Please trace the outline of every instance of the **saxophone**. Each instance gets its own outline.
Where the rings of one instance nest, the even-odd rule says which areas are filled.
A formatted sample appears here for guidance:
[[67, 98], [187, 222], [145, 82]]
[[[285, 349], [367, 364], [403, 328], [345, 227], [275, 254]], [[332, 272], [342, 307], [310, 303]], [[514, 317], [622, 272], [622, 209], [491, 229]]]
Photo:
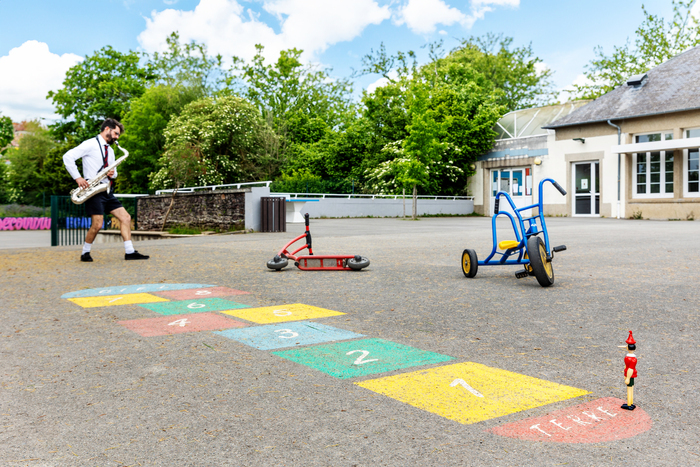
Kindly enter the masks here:
[[130, 154], [116, 142], [115, 143], [125, 154], [110, 165], [99, 172], [88, 182], [89, 186], [86, 188], [76, 188], [71, 191], [70, 194], [72, 202], [77, 205], [82, 204], [91, 197], [97, 194], [105, 191], [109, 192], [110, 187], [110, 183], [101, 183], [104, 178], [106, 178], [108, 173], [122, 163]]

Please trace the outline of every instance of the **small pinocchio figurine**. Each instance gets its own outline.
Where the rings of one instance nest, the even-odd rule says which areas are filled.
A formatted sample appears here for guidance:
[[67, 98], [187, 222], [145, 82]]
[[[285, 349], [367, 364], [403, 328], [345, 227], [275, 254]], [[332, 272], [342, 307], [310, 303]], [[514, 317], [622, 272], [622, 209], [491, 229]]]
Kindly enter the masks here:
[[624, 359], [625, 367], [624, 371], [625, 383], [627, 387], [627, 403], [621, 406], [622, 409], [633, 410], [637, 407], [633, 403], [633, 396], [635, 379], [637, 376], [637, 372], [636, 368], [637, 360], [636, 355], [633, 353], [636, 348], [636, 342], [633, 337], [632, 331], [629, 331], [629, 336], [626, 341], [627, 346], [618, 346], [621, 348], [627, 348], [628, 352]]

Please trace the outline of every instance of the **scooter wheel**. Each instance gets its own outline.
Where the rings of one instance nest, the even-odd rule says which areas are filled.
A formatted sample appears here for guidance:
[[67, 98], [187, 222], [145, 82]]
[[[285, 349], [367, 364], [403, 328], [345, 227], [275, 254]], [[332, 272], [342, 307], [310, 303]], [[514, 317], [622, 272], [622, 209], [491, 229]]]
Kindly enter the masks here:
[[288, 260], [287, 258], [283, 258], [279, 256], [275, 256], [273, 259], [267, 262], [267, 267], [274, 270], [280, 270], [287, 266], [288, 264]]
[[359, 255], [355, 255], [354, 257], [347, 260], [347, 266], [354, 270], [360, 270], [370, 265], [370, 260], [367, 258]]
[[475, 277], [478, 271], [478, 260], [477, 255], [475, 251], [471, 249], [465, 249], [463, 252], [461, 261], [462, 271], [465, 276], [469, 278]]
[[527, 240], [527, 249], [531, 267], [538, 282], [543, 287], [548, 287], [554, 284], [554, 275], [551, 262], [547, 262], [547, 254], [544, 243], [540, 237], [532, 236]]

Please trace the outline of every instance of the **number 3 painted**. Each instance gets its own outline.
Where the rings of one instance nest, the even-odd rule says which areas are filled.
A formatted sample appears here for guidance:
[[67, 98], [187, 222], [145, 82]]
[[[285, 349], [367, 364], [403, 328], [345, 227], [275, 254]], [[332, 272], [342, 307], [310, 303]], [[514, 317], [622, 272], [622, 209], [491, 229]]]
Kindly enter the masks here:
[[353, 364], [355, 365], [359, 365], [375, 361], [378, 361], [378, 359], [371, 359], [365, 360], [365, 356], [366, 358], [368, 356], [370, 352], [365, 350], [352, 350], [354, 351], [347, 352], [346, 355], [351, 355], [359, 352], [363, 354], [355, 360]]
[[299, 335], [298, 333], [288, 329], [283, 329], [275, 331], [277, 333], [288, 334], [292, 334], [288, 336], [280, 335], [279, 338], [293, 338], [298, 336]]

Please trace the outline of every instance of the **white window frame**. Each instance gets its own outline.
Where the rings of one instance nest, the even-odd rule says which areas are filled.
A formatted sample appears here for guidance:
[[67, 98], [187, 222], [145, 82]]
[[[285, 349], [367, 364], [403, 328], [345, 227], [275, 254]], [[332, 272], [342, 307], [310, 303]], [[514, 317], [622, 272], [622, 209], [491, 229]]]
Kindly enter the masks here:
[[[632, 182], [633, 194], [632, 198], [641, 199], [674, 198], [674, 192], [666, 193], [666, 172], [665, 168], [667, 155], [674, 156], [674, 151], [658, 151], [661, 157], [660, 164], [660, 193], [650, 193], [651, 181], [649, 170], [651, 163], [650, 159], [651, 153], [656, 151], [651, 151], [642, 153], [633, 153], [633, 178]], [[638, 166], [637, 162], [640, 155], [644, 155], [647, 169], [646, 176], [646, 193], [637, 193], [638, 185]], [[657, 131], [646, 133], [635, 134], [635, 143], [637, 137], [655, 134], [660, 134], [664, 141], [673, 140], [673, 131], [667, 130], [662, 131]], [[674, 176], [674, 189], [677, 181]], [[672, 137], [668, 138], [669, 134]]]
[[[688, 187], [689, 181], [688, 173], [689, 157], [690, 149], [683, 149], [683, 174], [682, 178], [683, 188], [683, 197], [689, 198], [700, 197], [700, 182], [698, 191], [689, 191]], [[700, 128], [688, 128], [683, 130], [683, 138], [689, 138], [688, 131], [696, 130], [700, 130]]]

